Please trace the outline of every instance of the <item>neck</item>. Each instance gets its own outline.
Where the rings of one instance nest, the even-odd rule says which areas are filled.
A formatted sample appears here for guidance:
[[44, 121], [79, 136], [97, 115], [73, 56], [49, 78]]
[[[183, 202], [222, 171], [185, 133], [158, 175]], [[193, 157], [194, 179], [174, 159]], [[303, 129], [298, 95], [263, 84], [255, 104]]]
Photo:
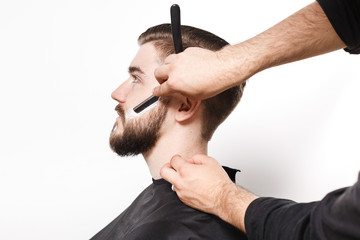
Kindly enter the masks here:
[[169, 163], [171, 159], [174, 155], [178, 154], [184, 158], [188, 159], [197, 154], [207, 154], [207, 141], [202, 140], [201, 137], [196, 137], [191, 130], [187, 131], [183, 131], [182, 134], [178, 132], [174, 131], [165, 135], [160, 136], [156, 144], [150, 151], [143, 154], [144, 157], [149, 168], [150, 173], [154, 179], [161, 179], [160, 170], [164, 164]]

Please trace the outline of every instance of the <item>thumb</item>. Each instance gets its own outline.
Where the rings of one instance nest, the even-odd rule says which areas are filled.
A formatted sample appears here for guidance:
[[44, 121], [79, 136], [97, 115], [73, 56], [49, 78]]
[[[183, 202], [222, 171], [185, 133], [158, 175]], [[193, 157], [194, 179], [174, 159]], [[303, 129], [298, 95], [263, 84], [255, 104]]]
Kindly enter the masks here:
[[169, 76], [169, 65], [162, 65], [160, 66], [154, 70], [154, 75], [157, 81], [161, 84], [167, 80]]
[[174, 91], [168, 86], [167, 82], [166, 82], [162, 83], [162, 84], [158, 86], [153, 89], [153, 95], [158, 96], [167, 96], [173, 93]]

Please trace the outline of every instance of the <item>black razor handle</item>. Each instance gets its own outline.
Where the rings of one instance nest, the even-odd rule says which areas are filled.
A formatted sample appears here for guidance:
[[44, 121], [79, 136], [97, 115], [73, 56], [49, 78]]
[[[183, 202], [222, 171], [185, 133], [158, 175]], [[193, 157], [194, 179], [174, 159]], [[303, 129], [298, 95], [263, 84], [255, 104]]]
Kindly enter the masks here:
[[[180, 10], [180, 9], [179, 5], [175, 4], [173, 4], [170, 9], [171, 21], [171, 29], [173, 40], [175, 51], [175, 53], [179, 53], [183, 51], [182, 39], [181, 34]], [[152, 95], [151, 96], [133, 108], [133, 110], [137, 113], [139, 113], [159, 99], [159, 97]]]
[[175, 4], [173, 4], [170, 9], [171, 21], [171, 28], [173, 40], [175, 51], [175, 53], [179, 53], [183, 51], [182, 39], [181, 34], [181, 28], [180, 13], [180, 9], [179, 5]]

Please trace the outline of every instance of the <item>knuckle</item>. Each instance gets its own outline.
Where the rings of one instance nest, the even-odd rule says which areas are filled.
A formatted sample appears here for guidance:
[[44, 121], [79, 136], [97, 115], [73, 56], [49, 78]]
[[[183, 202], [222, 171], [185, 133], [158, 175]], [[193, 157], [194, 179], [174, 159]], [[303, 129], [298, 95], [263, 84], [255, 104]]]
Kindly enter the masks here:
[[171, 158], [170, 163], [170, 165], [173, 166], [174, 164], [175, 162], [176, 164], [176, 161], [179, 156], [180, 155], [175, 155]]
[[168, 87], [170, 88], [174, 88], [176, 84], [175, 83], [175, 82], [171, 80], [173, 79], [169, 79], [167, 82]]
[[176, 64], [170, 63], [169, 63], [168, 67], [170, 72], [173, 72], [176, 68], [177, 67]]
[[182, 175], [182, 177], [186, 176], [187, 172], [187, 168], [185, 164], [185, 166], [183, 165], [181, 165], [178, 170], [178, 171], [181, 177]]
[[181, 191], [177, 191], [177, 194], [179, 198], [183, 203], [186, 199], [184, 195]]
[[174, 183], [174, 185], [176, 189], [179, 193], [183, 193], [182, 192], [184, 189], [183, 184], [181, 182], [177, 181], [178, 182]]

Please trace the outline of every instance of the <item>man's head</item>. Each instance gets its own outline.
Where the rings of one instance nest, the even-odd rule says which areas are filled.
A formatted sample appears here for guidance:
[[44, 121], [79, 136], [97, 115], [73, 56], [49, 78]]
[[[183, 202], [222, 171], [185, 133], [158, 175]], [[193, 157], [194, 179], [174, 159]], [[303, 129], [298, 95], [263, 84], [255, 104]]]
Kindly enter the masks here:
[[[134, 155], [150, 151], [155, 145], [160, 136], [170, 129], [163, 126], [165, 121], [166, 126], [170, 125], [175, 122], [182, 126], [193, 124], [195, 120], [200, 123], [194, 129], [200, 140], [209, 141], [217, 127], [225, 120], [240, 100], [245, 84], [239, 85], [229, 89], [213, 97], [200, 102], [183, 97], [171, 97], [162, 99], [156, 107], [137, 118], [127, 120], [124, 113], [129, 109], [134, 107], [147, 97], [151, 95], [152, 89], [158, 84], [154, 76], [154, 71], [165, 59], [169, 55], [174, 53], [174, 49], [171, 32], [171, 28], [170, 24], [163, 24], [150, 28], [139, 36], [138, 42], [140, 46], [138, 53], [130, 65], [129, 70], [130, 78], [123, 83], [120, 87], [113, 92], [112, 97], [119, 102], [117, 110], [120, 116], [115, 125], [110, 138], [110, 142], [112, 149], [120, 155]], [[216, 51], [229, 44], [226, 41], [206, 31], [192, 27], [186, 26], [181, 26], [183, 46], [185, 49], [189, 47], [200, 47]], [[123, 112], [120, 108], [126, 108]], [[164, 120], [170, 118], [167, 122]]]

